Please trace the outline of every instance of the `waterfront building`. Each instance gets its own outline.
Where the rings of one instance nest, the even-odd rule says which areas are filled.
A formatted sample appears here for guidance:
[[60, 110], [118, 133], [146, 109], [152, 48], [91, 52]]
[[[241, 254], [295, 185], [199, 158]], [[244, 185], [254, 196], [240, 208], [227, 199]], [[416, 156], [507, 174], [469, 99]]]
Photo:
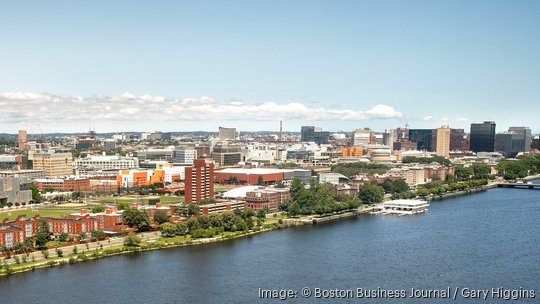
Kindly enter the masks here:
[[223, 201], [221, 202], [217, 202], [217, 203], [201, 205], [200, 207], [201, 209], [201, 214], [205, 215], [217, 213], [230, 212], [236, 209], [243, 210], [245, 207], [245, 203], [242, 201]]
[[212, 160], [208, 159], [199, 159], [194, 161], [194, 166], [185, 168], [185, 203], [198, 203], [204, 199], [214, 198], [214, 164]]
[[495, 134], [496, 124], [492, 121], [486, 121], [482, 123], [472, 123], [470, 130], [470, 150], [474, 152], [494, 152]]
[[444, 126], [442, 127], [437, 129], [436, 132], [436, 149], [435, 151], [438, 156], [449, 157], [450, 145], [451, 134], [451, 130], [448, 126]]
[[29, 154], [29, 158], [32, 162], [33, 169], [40, 170], [44, 170], [47, 176], [52, 177], [65, 176], [69, 176], [73, 174], [73, 170], [72, 166], [73, 162], [73, 158], [71, 153], [57, 153], [53, 151], [46, 152], [38, 152]]
[[397, 200], [393, 200], [389, 201], [383, 203], [383, 207], [382, 213], [390, 214], [409, 215], [426, 212], [428, 210], [429, 204], [427, 201], [419, 200], [412, 200], [401, 199]]
[[290, 193], [289, 189], [283, 188], [260, 188], [246, 193], [245, 202], [245, 208], [250, 208], [254, 210], [265, 210], [274, 211], [278, 209], [279, 205], [283, 203], [286, 200], [290, 198]]

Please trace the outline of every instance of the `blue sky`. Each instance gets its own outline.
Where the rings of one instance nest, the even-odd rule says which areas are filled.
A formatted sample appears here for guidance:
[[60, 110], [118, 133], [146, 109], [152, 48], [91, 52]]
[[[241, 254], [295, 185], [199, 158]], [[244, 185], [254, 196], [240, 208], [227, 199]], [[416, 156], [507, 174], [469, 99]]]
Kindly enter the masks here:
[[[64, 131], [86, 131], [91, 124], [99, 132], [128, 130], [149, 131], [215, 130], [220, 125], [246, 130], [277, 130], [279, 119], [284, 119], [284, 129], [298, 131], [301, 125], [316, 125], [332, 131], [369, 127], [379, 130], [401, 126], [400, 119], [414, 128], [435, 128], [446, 122], [452, 127], [469, 128], [471, 121], [496, 120], [498, 132], [512, 125], [526, 125], [539, 132], [537, 107], [540, 94], [540, 1], [156, 1], [13, 1], [0, 4], [0, 88], [0, 132], [14, 132], [20, 128], [32, 129], [37, 125], [45, 132]], [[288, 108], [301, 114], [286, 113]]]

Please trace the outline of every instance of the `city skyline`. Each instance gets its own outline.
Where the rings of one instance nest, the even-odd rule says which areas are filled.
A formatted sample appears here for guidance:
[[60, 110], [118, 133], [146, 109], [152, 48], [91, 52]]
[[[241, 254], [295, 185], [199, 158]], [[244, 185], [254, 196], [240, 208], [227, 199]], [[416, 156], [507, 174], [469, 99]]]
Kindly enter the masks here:
[[[409, 1], [352, 2], [302, 1], [293, 2], [239, 1], [164, 2], [159, 6], [133, 1], [112, 3], [101, 1], [85, 3], [56, 2], [54, 6], [37, 0], [2, 4], [0, 12], [0, 35], [4, 42], [0, 52], [0, 105], [3, 114], [0, 132], [14, 133], [19, 129], [39, 129], [43, 132], [85, 132], [92, 126], [98, 132], [163, 130], [168, 131], [211, 131], [222, 125], [248, 131], [277, 129], [277, 121], [284, 120], [285, 130], [299, 130], [301, 125], [317, 125], [328, 131], [348, 130], [367, 127], [377, 130], [399, 127], [407, 123], [413, 128], [437, 128], [446, 123], [453, 128], [469, 129], [470, 123], [494, 120], [501, 131], [516, 125], [530, 126], [534, 133], [539, 132], [534, 111], [523, 110], [536, 106], [540, 97], [536, 83], [540, 76], [540, 41], [538, 37], [540, 2], [524, 0], [517, 4], [501, 1], [457, 1], [449, 2]], [[193, 105], [186, 112], [178, 109], [178, 103]], [[192, 115], [205, 114], [205, 120]]]

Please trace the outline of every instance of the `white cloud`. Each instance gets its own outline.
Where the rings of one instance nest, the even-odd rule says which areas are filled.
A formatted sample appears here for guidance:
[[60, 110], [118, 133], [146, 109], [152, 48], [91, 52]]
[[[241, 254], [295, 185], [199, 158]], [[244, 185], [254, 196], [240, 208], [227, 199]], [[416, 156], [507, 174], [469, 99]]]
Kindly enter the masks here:
[[65, 96], [46, 93], [39, 94], [20, 92], [0, 93], [0, 106], [2, 113], [0, 120], [5, 123], [43, 123], [97, 120], [114, 121], [146, 121], [154, 119], [160, 121], [239, 120], [250, 120], [269, 121], [278, 119], [295, 120], [328, 121], [332, 120], [347, 121], [398, 118], [403, 117], [402, 113], [387, 105], [379, 104], [365, 111], [359, 111], [347, 109], [331, 109], [319, 107], [309, 107], [301, 103], [280, 104], [273, 102], [266, 102], [258, 104], [236, 101], [221, 104], [212, 98], [204, 96], [199, 98], [186, 98], [177, 100], [167, 99], [163, 97], [146, 95], [138, 96], [127, 92], [119, 96], [96, 95], [89, 97]]
[[422, 119], [425, 121], [429, 121], [433, 119], [433, 116], [426, 116]]
[[464, 117], [460, 117], [462, 118], [459, 118], [455, 121], [460, 122], [466, 122], [468, 119]]

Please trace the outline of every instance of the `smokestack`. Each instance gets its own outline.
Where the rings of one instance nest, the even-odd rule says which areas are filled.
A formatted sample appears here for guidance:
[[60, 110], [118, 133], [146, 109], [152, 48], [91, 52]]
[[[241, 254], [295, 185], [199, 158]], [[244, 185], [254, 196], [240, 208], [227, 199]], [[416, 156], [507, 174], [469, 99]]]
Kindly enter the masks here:
[[279, 141], [282, 141], [282, 120], [280, 120], [280, 128], [279, 137]]

